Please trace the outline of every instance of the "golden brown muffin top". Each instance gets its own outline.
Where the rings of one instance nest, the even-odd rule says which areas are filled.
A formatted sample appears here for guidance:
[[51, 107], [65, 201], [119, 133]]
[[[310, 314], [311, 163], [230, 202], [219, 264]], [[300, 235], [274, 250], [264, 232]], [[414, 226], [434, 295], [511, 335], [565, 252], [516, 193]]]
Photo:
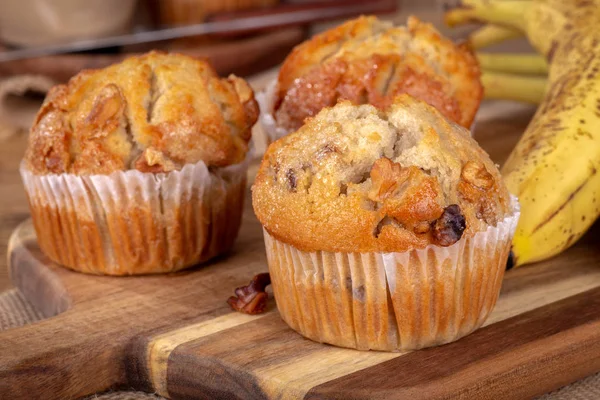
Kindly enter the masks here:
[[307, 120], [301, 129], [271, 144], [264, 157], [252, 190], [254, 210], [258, 218], [268, 232], [276, 238], [305, 251], [362, 252], [400, 252], [433, 244], [447, 246], [499, 222], [509, 213], [509, 194], [496, 166], [472, 138], [466, 129], [446, 119], [434, 108], [407, 95], [400, 95], [387, 110], [382, 111], [370, 105], [357, 106], [344, 101], [331, 108], [325, 108], [316, 116]]
[[82, 71], [65, 85], [58, 85], [49, 92], [30, 131], [29, 145], [25, 157], [27, 168], [38, 174], [60, 173], [89, 174], [107, 174], [121, 170], [135, 169], [145, 172], [167, 172], [180, 169], [186, 164], [204, 161], [208, 166], [221, 167], [244, 161], [251, 135], [251, 128], [257, 119], [258, 107], [252, 90], [245, 81], [233, 75], [225, 79], [219, 77], [208, 62], [183, 55], [152, 52], [142, 56], [128, 58], [122, 62], [103, 69]]
[[414, 17], [409, 17], [407, 27], [397, 27], [371, 16], [357, 18], [316, 36], [296, 47], [283, 63], [278, 79], [278, 90], [275, 102], [275, 118], [279, 126], [293, 130], [299, 128], [306, 117], [315, 115], [323, 107], [332, 106], [339, 100], [348, 100], [356, 104], [372, 104], [382, 109], [390, 105], [398, 94], [407, 93], [434, 106], [448, 118], [466, 127], [470, 127], [482, 97], [483, 89], [479, 79], [480, 71], [476, 59], [467, 48], [455, 45], [449, 40], [443, 37], [429, 24], [423, 23]]

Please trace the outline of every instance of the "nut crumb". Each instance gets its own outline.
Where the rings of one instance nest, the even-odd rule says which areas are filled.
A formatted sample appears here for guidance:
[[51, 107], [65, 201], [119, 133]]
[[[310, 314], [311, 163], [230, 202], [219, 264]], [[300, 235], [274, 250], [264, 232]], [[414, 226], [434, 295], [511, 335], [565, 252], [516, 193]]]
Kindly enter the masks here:
[[154, 148], [150, 147], [143, 151], [134, 163], [134, 168], [142, 172], [156, 173], [160, 173], [169, 172], [175, 170], [176, 168], [175, 164], [170, 160], [161, 152], [157, 151]]
[[471, 203], [476, 211], [476, 218], [484, 221], [488, 224], [493, 225], [497, 224], [497, 215], [496, 204], [491, 199], [489, 193], [492, 193], [496, 185], [493, 177], [481, 162], [472, 161], [468, 161], [464, 166], [461, 173], [461, 179], [458, 185], [458, 190], [462, 198]]
[[266, 286], [270, 285], [271, 281], [269, 273], [262, 273], [255, 276], [248, 285], [236, 288], [235, 292], [236, 296], [231, 296], [227, 301], [233, 310], [252, 315], [263, 313], [266, 307], [268, 296], [265, 290]]
[[370, 174], [372, 181], [372, 187], [368, 195], [370, 200], [378, 202], [384, 202], [387, 198], [395, 196], [409, 177], [409, 170], [401, 166], [400, 164], [392, 162], [390, 159], [384, 157], [377, 160], [372, 167]]
[[399, 164], [384, 157], [375, 162], [370, 173], [372, 186], [368, 194], [368, 199], [375, 202], [379, 205], [378, 209], [382, 215], [386, 215], [390, 217], [403, 227], [412, 231], [417, 234], [429, 233], [429, 224], [439, 218], [443, 211], [442, 191], [438, 180], [421, 169], [415, 166], [403, 167]]
[[493, 176], [488, 172], [483, 163], [475, 161], [468, 161], [464, 166], [462, 170], [461, 175], [462, 179], [478, 188], [485, 190], [489, 189], [494, 185]]
[[429, 232], [431, 227], [430, 223], [427, 221], [420, 221], [415, 224], [413, 228], [413, 232], [416, 234], [424, 234]]
[[295, 192], [297, 188], [297, 178], [295, 173], [293, 169], [288, 169], [286, 173], [286, 177], [288, 182], [288, 186], [290, 191]]

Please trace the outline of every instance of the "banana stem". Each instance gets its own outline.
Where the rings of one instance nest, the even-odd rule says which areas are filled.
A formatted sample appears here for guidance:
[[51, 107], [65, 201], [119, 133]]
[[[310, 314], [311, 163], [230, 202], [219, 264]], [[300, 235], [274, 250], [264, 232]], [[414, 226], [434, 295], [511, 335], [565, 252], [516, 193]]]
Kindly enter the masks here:
[[445, 23], [451, 27], [472, 22], [480, 22], [491, 23], [511, 27], [520, 31], [525, 31], [526, 25], [526, 15], [530, 6], [530, 1], [514, 0], [462, 0], [462, 6], [448, 11], [444, 17]]
[[485, 98], [492, 99], [497, 99], [512, 100], [535, 104], [539, 104], [542, 100], [545, 93], [547, 83], [547, 79], [543, 77], [528, 77], [484, 71], [481, 76], [481, 80], [484, 87], [484, 92]]
[[521, 74], [534, 75], [548, 75], [548, 65], [546, 61], [541, 55], [535, 54], [521, 54], [499, 53], [478, 53], [476, 55], [480, 65], [483, 70], [497, 72]]
[[479, 49], [493, 45], [511, 39], [522, 37], [523, 33], [513, 28], [489, 24], [491, 25], [486, 25], [474, 31], [468, 36], [467, 41], [472, 48]]

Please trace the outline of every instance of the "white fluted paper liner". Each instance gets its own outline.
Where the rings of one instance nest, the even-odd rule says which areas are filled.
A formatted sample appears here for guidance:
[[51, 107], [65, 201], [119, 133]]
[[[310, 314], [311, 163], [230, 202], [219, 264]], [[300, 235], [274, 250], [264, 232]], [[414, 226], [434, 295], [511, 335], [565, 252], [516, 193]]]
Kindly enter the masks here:
[[364, 253], [304, 252], [276, 239], [264, 231], [268, 262], [274, 294], [280, 314], [289, 326], [304, 336], [315, 341], [362, 350], [404, 351], [448, 343], [467, 335], [482, 325], [495, 305], [499, 294], [513, 235], [519, 218], [518, 202], [513, 198], [514, 213], [499, 223], [469, 238], [464, 238], [449, 247], [430, 245], [425, 248], [396, 253]]
[[227, 250], [232, 246], [240, 226], [246, 183], [247, 162], [210, 171], [203, 162], [185, 165], [180, 171], [155, 174], [133, 170], [116, 172], [109, 175], [96, 175], [82, 176], [70, 174], [35, 175], [21, 165], [21, 174], [27, 194], [40, 249], [53, 261], [78, 271], [95, 274], [124, 275], [171, 272], [205, 261]]
[[[257, 102], [258, 102], [260, 111], [259, 120], [264, 136], [263, 145], [256, 143], [258, 135], [253, 134], [252, 145], [258, 155], [263, 154], [266, 150], [269, 144], [292, 132], [293, 131], [277, 126], [277, 125], [274, 115], [274, 108], [276, 99], [276, 95], [278, 87], [278, 80], [274, 79], [266, 85], [264, 90], [259, 92], [255, 96]], [[470, 127], [471, 134], [475, 130], [476, 121], [474, 120]]]
[[267, 146], [278, 139], [292, 132], [277, 125], [274, 115], [274, 110], [276, 95], [278, 88], [278, 80], [274, 79], [265, 87], [264, 91], [258, 92], [255, 96], [256, 101], [258, 102], [260, 111], [259, 121], [265, 135], [265, 141]]

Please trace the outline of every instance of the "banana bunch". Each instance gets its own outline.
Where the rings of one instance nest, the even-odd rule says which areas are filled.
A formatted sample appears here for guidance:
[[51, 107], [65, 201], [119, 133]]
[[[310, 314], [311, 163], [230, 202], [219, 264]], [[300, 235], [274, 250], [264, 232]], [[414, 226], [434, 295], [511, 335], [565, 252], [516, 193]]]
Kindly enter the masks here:
[[[470, 39], [472, 47], [478, 48], [523, 34], [543, 58], [518, 55], [479, 55], [484, 72], [483, 77], [488, 96], [519, 99], [540, 104], [537, 111], [520, 140], [501, 170], [510, 191], [519, 197], [521, 205], [521, 216], [513, 242], [514, 264], [517, 266], [545, 259], [564, 251], [581, 237], [597, 218], [600, 213], [600, 0], [462, 0], [460, 6], [447, 12], [446, 21], [450, 26], [471, 22], [480, 22], [491, 24], [475, 32]], [[520, 75], [526, 73], [546, 73], [547, 77], [528, 77]], [[492, 64], [496, 70], [486, 71]]]
[[[476, 52], [477, 57], [482, 71], [481, 81], [485, 88], [485, 97], [491, 99], [505, 99], [537, 104], [541, 102], [544, 96], [547, 84], [548, 64], [543, 56], [538, 54], [516, 54], [488, 53]], [[510, 27], [488, 24], [470, 34], [467, 40], [469, 47], [476, 50], [511, 39], [523, 37], [523, 32]], [[449, 18], [455, 18], [453, 14], [449, 12], [448, 23], [455, 23]]]
[[503, 99], [512, 100], [535, 104], [539, 104], [544, 97], [547, 84], [548, 65], [543, 57], [538, 55], [518, 54], [476, 53], [482, 72], [481, 80], [485, 90], [485, 97], [491, 99]]

